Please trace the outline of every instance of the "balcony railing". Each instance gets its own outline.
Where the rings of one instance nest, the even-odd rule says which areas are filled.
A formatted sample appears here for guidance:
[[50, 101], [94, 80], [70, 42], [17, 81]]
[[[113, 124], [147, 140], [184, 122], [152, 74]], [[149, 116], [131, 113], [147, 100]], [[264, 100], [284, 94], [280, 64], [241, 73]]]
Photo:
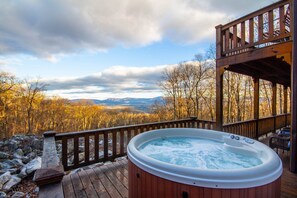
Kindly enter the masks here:
[[223, 57], [235, 55], [256, 49], [291, 40], [291, 29], [290, 10], [290, 6], [291, 0], [283, 0], [261, 9], [257, 11], [224, 25], [217, 26], [217, 45], [219, 46], [217, 54], [218, 58]]

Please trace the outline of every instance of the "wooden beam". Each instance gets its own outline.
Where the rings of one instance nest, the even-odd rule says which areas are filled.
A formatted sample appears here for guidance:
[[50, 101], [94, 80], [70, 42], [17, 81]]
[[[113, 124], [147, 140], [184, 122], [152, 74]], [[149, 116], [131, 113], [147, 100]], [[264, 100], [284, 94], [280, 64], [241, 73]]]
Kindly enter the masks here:
[[297, 23], [297, 19], [296, 15], [297, 11], [297, 0], [292, 0], [291, 9], [291, 18], [293, 23], [290, 24], [296, 24], [291, 28], [293, 32], [292, 34], [293, 36], [293, 47], [292, 58], [293, 62], [292, 69], [292, 79], [291, 83], [292, 83], [291, 87], [292, 93], [291, 104], [291, 140], [291, 144], [290, 167], [290, 171], [294, 173], [297, 173], [297, 29], [296, 25]]
[[224, 68], [222, 67], [217, 67], [216, 70], [216, 130], [222, 131], [223, 121], [223, 80]]
[[288, 42], [277, 44], [270, 46], [258, 49], [254, 49], [244, 53], [242, 53], [238, 55], [230, 56], [221, 58], [217, 58], [217, 67], [229, 65], [233, 65], [246, 62], [275, 56], [283, 54], [291, 53], [292, 49], [292, 43], [293, 42], [289, 41]]
[[254, 83], [254, 118], [256, 121], [256, 137], [258, 140], [259, 134], [259, 126], [258, 128], [259, 124], [259, 78], [255, 78], [253, 79]]

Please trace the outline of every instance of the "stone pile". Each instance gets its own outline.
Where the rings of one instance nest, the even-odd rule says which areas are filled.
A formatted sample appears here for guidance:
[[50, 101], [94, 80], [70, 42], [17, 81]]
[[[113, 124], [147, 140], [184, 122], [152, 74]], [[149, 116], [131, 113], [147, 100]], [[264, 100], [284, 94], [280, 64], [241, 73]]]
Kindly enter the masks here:
[[[41, 158], [43, 145], [43, 141], [40, 137], [33, 135], [16, 135], [9, 139], [0, 141], [0, 197], [6, 197], [6, 192], [10, 192], [11, 188], [15, 186], [28, 176], [34, 174], [35, 170], [41, 168]], [[21, 191], [13, 197], [21, 197]]]

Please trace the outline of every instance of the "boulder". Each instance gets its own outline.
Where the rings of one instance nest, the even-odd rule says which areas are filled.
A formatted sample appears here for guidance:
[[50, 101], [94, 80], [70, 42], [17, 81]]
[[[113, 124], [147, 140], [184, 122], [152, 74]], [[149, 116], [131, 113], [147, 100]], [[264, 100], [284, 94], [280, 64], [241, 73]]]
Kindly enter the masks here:
[[[0, 164], [0, 168], [1, 170], [6, 170], [11, 168], [13, 167], [9, 164], [5, 162], [8, 160], [5, 161], [1, 163]], [[5, 172], [7, 171], [3, 171]]]
[[15, 192], [12, 196], [11, 198], [24, 198], [25, 197], [25, 193], [21, 192]]
[[23, 167], [21, 170], [20, 175], [19, 173], [19, 177], [23, 178], [32, 173], [38, 169], [41, 168], [41, 158], [39, 157], [37, 157], [24, 166]]
[[35, 138], [34, 139], [31, 146], [33, 149], [42, 150], [43, 148], [43, 141], [41, 139]]
[[13, 139], [9, 141], [8, 140], [7, 144], [4, 145], [7, 147], [8, 151], [13, 152], [19, 148], [19, 141], [13, 140]]
[[79, 150], [80, 154], [82, 151], [83, 153], [85, 149], [84, 146], [79, 146]]
[[16, 175], [12, 175], [10, 179], [7, 183], [4, 184], [3, 189], [3, 190], [8, 191], [14, 186], [21, 182], [21, 178], [17, 177]]
[[3, 185], [5, 185], [11, 178], [12, 177], [10, 172], [8, 171], [4, 173], [5, 174], [0, 175], [0, 189], [4, 188], [3, 187]]
[[18, 170], [20, 169], [15, 168], [11, 168], [13, 169], [8, 169], [8, 170], [11, 174], [15, 174], [20, 171]]
[[9, 165], [10, 167], [9, 168], [15, 167], [13, 168], [18, 168], [25, 165], [23, 164], [22, 160], [18, 159], [11, 159], [13, 160], [8, 160], [4, 161], [4, 163]]
[[34, 150], [30, 147], [32, 146], [28, 146], [28, 145], [24, 147], [23, 151], [25, 155], [27, 155], [33, 151]]
[[16, 150], [13, 155], [14, 158], [21, 159], [24, 155], [24, 154], [23, 150], [19, 148], [19, 149]]
[[28, 158], [30, 157], [25, 156], [21, 158], [22, 162], [25, 164], [29, 163], [32, 159]]
[[35, 152], [31, 152], [28, 154], [27, 154], [26, 158], [27, 157], [31, 160], [37, 157], [37, 154]]
[[0, 198], [6, 198], [7, 196], [5, 192], [0, 191]]
[[9, 159], [10, 155], [9, 154], [4, 152], [0, 152], [0, 159]]

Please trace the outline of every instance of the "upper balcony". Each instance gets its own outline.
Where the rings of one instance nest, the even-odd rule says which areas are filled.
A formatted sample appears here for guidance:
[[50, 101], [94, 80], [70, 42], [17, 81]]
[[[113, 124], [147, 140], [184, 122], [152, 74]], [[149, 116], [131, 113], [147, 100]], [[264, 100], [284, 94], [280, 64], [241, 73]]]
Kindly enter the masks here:
[[292, 26], [290, 14], [291, 0], [283, 0], [263, 8], [236, 20], [224, 25], [220, 25], [216, 27], [217, 31], [216, 35], [217, 59], [217, 67], [224, 67], [228, 70], [247, 75], [259, 78], [288, 86], [290, 86], [290, 71], [291, 59], [290, 54], [292, 51]]

